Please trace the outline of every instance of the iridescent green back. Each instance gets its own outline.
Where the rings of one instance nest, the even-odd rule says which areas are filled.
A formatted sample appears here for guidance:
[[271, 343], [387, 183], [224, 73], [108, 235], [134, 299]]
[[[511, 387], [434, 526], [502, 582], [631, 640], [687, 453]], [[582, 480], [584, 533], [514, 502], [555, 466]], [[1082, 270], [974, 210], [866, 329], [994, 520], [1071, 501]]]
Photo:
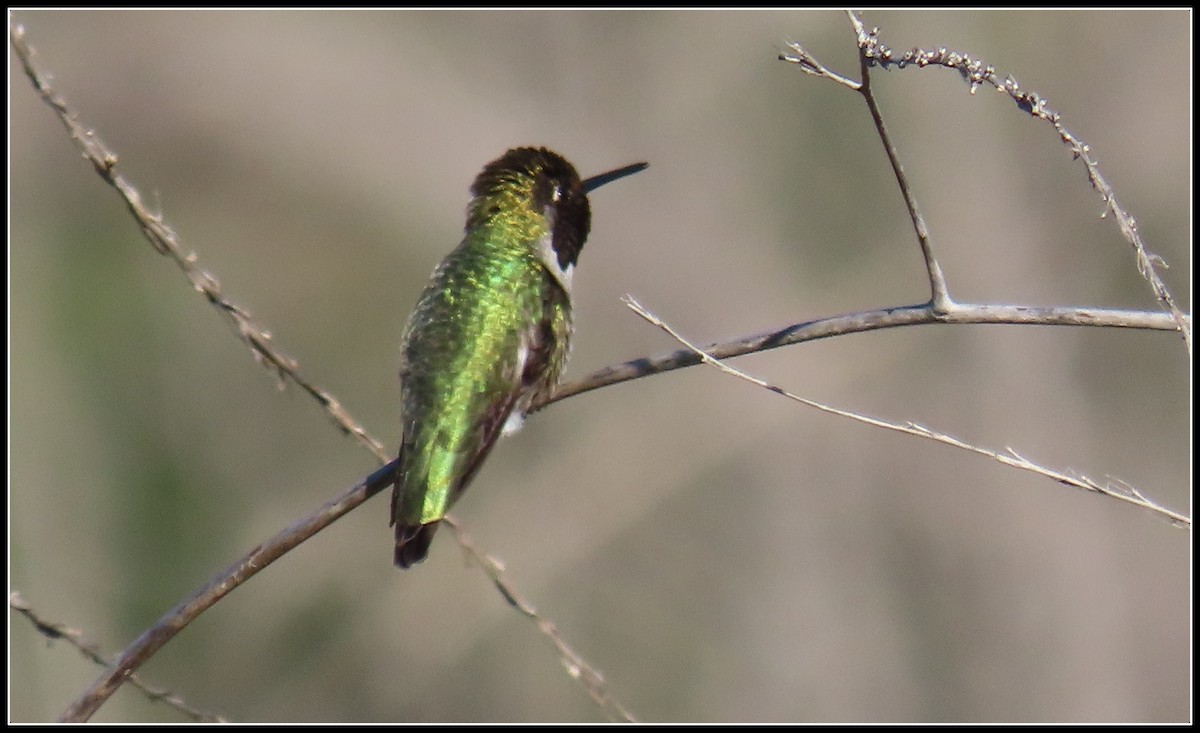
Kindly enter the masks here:
[[[505, 245], [491, 230], [475, 230], [441, 263], [406, 327], [401, 377], [403, 433], [394, 521], [406, 524], [423, 524], [439, 520], [458, 497], [494, 443], [512, 409], [525, 409], [535, 394], [554, 388], [567, 352], [570, 329], [567, 295], [546, 271], [534, 247]], [[540, 374], [530, 367], [533, 359], [548, 360]]]

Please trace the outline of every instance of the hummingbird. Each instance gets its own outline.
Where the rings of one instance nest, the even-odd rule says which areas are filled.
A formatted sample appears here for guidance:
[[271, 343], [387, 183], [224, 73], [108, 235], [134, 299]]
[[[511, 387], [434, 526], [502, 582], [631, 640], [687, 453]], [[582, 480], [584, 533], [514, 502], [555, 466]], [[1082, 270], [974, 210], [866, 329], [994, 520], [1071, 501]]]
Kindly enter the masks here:
[[400, 368], [402, 433], [391, 505], [391, 522], [395, 529], [395, 564], [404, 569], [424, 560], [439, 522], [468, 486], [500, 435], [517, 431], [534, 400], [549, 396], [558, 383], [568, 355], [572, 328], [571, 276], [591, 226], [588, 193], [606, 183], [645, 169], [648, 163], [634, 164], [581, 180], [571, 162], [545, 148], [514, 147], [484, 167], [472, 184], [463, 239], [436, 267], [403, 331]]

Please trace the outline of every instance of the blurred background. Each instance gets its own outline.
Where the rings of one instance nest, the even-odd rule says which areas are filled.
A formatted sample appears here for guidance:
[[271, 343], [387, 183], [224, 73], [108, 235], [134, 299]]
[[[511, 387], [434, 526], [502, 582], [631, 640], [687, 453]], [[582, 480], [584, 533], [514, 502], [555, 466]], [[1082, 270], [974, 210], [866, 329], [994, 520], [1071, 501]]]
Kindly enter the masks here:
[[[926, 300], [923, 264], [883, 151], [859, 96], [775, 59], [788, 40], [800, 41], [831, 69], [858, 76], [853, 34], [840, 11], [373, 12], [16, 12], [41, 65], [80, 115], [120, 156], [119, 167], [240, 305], [389, 449], [398, 443], [397, 347], [402, 324], [435, 263], [459, 241], [469, 184], [481, 166], [515, 144], [549, 145], [586, 175], [645, 159], [650, 170], [593, 194], [593, 228], [576, 277], [577, 339], [567, 378], [678, 346], [620, 304], [629, 292], [696, 342], [709, 343], [815, 318]], [[1191, 533], [1146, 512], [948, 447], [833, 418], [700, 366], [613, 387], [555, 404], [498, 447], [455, 512], [479, 546], [505, 562], [509, 579], [607, 679], [611, 694], [643, 721], [750, 722], [1183, 722], [1191, 719]], [[149, 248], [116, 193], [101, 181], [30, 86], [10, 48], [10, 584], [46, 618], [72, 624], [113, 655], [169, 608], [247, 550], [375, 469], [374, 457], [334, 429], [310, 397], [275, 382], [172, 263]], [[146, 679], [233, 721], [604, 721], [534, 625], [511, 608], [443, 530], [427, 563], [408, 573], [392, 568], [387, 499], [379, 496], [300, 547], [203, 615], [140, 670]], [[734, 364], [810, 398], [894, 421], [912, 420], [988, 448], [1014, 450], [1049, 467], [1126, 481], [1167, 506], [1190, 515], [1190, 361], [1179, 336], [1164, 332], [1001, 326], [939, 326], [874, 332], [744, 357]], [[972, 96], [954, 71], [907, 69], [872, 76], [955, 297], [962, 301], [1157, 309], [1128, 246], [1054, 131], [987, 87]], [[985, 60], [1040, 93], [1090, 147], [1152, 250], [1171, 263], [1165, 280], [1190, 314], [1190, 10], [1122, 12], [868, 12], [892, 48], [945, 46]], [[10, 719], [52, 721], [101, 671], [10, 611]], [[182, 721], [186, 718], [126, 686], [96, 715], [96, 721]]]

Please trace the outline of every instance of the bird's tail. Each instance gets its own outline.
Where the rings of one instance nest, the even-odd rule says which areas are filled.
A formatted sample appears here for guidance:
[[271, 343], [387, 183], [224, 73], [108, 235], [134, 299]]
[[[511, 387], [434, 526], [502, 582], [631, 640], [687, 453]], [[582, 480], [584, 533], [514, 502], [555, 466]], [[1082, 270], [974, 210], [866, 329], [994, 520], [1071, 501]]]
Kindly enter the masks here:
[[434, 534], [440, 522], [435, 521], [427, 524], [408, 525], [397, 523], [395, 529], [395, 550], [394, 561], [396, 566], [406, 569], [426, 558]]

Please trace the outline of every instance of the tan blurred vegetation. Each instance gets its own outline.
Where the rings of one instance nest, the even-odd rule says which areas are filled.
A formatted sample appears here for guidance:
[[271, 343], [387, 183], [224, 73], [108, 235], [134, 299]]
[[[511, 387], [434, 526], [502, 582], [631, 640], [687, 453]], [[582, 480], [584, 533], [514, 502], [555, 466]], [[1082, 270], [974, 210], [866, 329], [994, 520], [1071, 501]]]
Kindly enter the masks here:
[[[593, 195], [593, 228], [577, 277], [577, 341], [568, 376], [676, 346], [619, 303], [627, 292], [702, 343], [817, 317], [926, 299], [920, 253], [864, 106], [856, 95], [774, 60], [786, 41], [798, 40], [839, 72], [857, 74], [853, 36], [840, 12], [153, 12], [15, 11], [58, 88], [120, 156], [120, 165], [234, 299], [271, 330], [278, 345], [390, 447], [396, 443], [398, 331], [431, 268], [460, 236], [468, 185], [480, 166], [514, 144], [547, 144], [587, 174], [645, 158], [650, 171]], [[933, 444], [835, 420], [701, 368], [597, 391], [550, 407], [497, 449], [456, 512], [480, 545], [505, 561], [511, 580], [608, 679], [611, 692], [644, 721], [1189, 721], [1191, 533], [1119, 504]], [[99, 180], [14, 64], [10, 49], [10, 582], [43, 616], [72, 623], [112, 653], [239, 554], [376, 467], [373, 457], [334, 431], [310, 399], [275, 384], [171, 264], [151, 251], [113, 192]], [[514, 612], [444, 534], [426, 564], [406, 574], [392, 568], [385, 500], [376, 498], [235, 592], [162, 650], [142, 674], [200, 707], [240, 721], [592, 721], [600, 716], [534, 626]], [[989, 447], [1010, 446], [1045, 465], [1127, 480], [1158, 501], [1190, 514], [1190, 360], [1176, 334], [995, 326], [890, 330], [758, 355], [735, 363], [801, 395], [893, 420], [912, 420]], [[1059, 140], [996, 93], [972, 95], [952, 71], [875, 72], [875, 84], [955, 297], [982, 302], [1156, 308], [1128, 248]], [[1182, 309], [1191, 313], [1190, 12], [870, 12], [891, 47], [944, 45], [984, 59], [1043, 95], [1092, 150], [1151, 248], [1174, 266], [1165, 275]], [[10, 719], [53, 720], [99, 670], [11, 616]], [[96, 721], [177, 721], [177, 714], [123, 689]]]

